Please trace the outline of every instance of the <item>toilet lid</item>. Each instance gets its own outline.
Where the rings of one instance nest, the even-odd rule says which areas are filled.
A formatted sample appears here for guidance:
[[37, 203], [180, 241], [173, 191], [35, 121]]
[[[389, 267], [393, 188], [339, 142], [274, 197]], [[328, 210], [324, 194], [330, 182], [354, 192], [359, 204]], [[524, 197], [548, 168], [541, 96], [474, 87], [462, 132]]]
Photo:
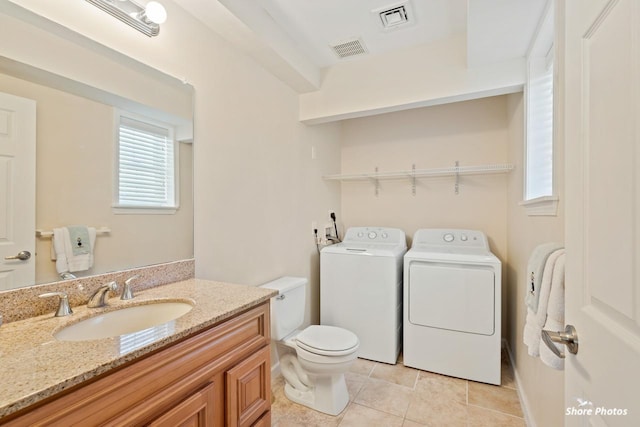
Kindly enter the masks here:
[[323, 355], [343, 355], [351, 353], [356, 350], [359, 344], [359, 340], [355, 334], [345, 329], [337, 327], [322, 325], [311, 325], [296, 336], [297, 345], [310, 352]]

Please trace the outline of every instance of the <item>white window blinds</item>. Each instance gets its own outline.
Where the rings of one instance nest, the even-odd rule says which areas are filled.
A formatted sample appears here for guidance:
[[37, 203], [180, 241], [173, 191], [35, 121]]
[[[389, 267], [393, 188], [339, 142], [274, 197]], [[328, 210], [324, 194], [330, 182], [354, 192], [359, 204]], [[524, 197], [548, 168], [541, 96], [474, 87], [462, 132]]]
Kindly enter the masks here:
[[117, 207], [157, 208], [172, 208], [176, 207], [175, 192], [175, 147], [172, 129], [143, 121], [120, 115], [119, 122], [117, 188]]
[[530, 59], [528, 90], [527, 134], [526, 185], [525, 201], [553, 194], [553, 64], [552, 59], [542, 57]]

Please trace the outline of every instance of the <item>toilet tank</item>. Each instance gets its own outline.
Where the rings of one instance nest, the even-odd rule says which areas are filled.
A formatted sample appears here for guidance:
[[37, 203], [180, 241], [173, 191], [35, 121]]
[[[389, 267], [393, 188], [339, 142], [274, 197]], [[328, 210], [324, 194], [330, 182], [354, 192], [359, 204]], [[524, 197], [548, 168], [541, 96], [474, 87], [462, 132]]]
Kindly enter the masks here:
[[262, 285], [260, 287], [278, 290], [280, 294], [271, 298], [271, 331], [272, 339], [281, 340], [293, 332], [303, 324], [305, 308], [306, 304], [305, 299], [307, 279], [299, 277], [282, 277]]

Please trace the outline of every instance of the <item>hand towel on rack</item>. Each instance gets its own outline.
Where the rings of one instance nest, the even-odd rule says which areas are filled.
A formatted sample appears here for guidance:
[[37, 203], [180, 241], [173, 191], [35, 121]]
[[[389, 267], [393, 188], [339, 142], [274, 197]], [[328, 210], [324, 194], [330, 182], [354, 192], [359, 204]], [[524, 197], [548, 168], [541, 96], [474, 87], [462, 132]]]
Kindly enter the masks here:
[[533, 251], [528, 262], [527, 270], [526, 285], [527, 289], [525, 295], [525, 303], [533, 312], [537, 312], [540, 291], [540, 287], [542, 280], [543, 272], [547, 260], [550, 255], [557, 250], [563, 247], [560, 243], [545, 243], [536, 247]]
[[[565, 259], [565, 254], [561, 254], [555, 263], [551, 285], [551, 289], [547, 309], [546, 321], [543, 328], [555, 332], [564, 330], [564, 310], [565, 306], [564, 293]], [[554, 369], [564, 370], [564, 359], [560, 358], [554, 354], [552, 350], [543, 344], [540, 348], [540, 357], [543, 362]], [[564, 345], [553, 343], [561, 353], [567, 350]]]
[[72, 226], [68, 227], [53, 228], [52, 247], [52, 259], [56, 261], [56, 268], [59, 274], [70, 272], [84, 271], [90, 269], [93, 264], [93, 250], [95, 243], [96, 229], [92, 227], [80, 226]]
[[547, 259], [543, 272], [540, 288], [540, 292], [537, 313], [527, 307], [527, 315], [524, 328], [523, 339], [524, 343], [528, 346], [528, 354], [535, 357], [539, 357], [539, 353], [541, 338], [541, 331], [546, 321], [547, 309], [551, 288], [551, 283], [553, 276], [554, 267], [558, 257], [564, 253], [564, 249], [560, 249], [553, 252]]

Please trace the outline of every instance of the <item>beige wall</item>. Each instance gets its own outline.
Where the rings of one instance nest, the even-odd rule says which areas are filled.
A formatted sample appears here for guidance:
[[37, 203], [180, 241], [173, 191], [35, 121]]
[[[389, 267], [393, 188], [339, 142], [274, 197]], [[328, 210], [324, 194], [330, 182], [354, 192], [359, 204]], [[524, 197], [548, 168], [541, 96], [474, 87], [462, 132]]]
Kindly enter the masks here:
[[[36, 228], [50, 231], [55, 227], [78, 224], [100, 227], [105, 226], [111, 229], [111, 235], [97, 237], [94, 253], [94, 267], [86, 272], [78, 272], [77, 277], [192, 257], [193, 247], [192, 146], [180, 143], [180, 208], [174, 215], [117, 215], [112, 212], [114, 149], [114, 114], [113, 107], [23, 80], [0, 74], [0, 91], [35, 100], [37, 104], [36, 205]], [[36, 239], [36, 282], [41, 283], [58, 280], [55, 264], [50, 257], [51, 239]]]
[[[211, 129], [202, 139], [196, 135], [196, 275], [200, 277], [257, 285], [284, 275], [302, 276], [311, 279], [306, 321], [318, 323], [319, 319], [319, 258], [313, 239], [312, 222], [328, 219], [328, 209], [340, 210], [339, 184], [325, 182], [320, 176], [339, 172], [339, 149], [340, 123], [308, 127], [297, 121], [297, 95], [273, 77], [244, 58], [234, 58], [236, 54], [229, 50], [232, 60], [215, 73], [221, 84], [204, 91], [197, 88], [197, 99], [204, 97], [221, 100], [202, 113], [196, 108], [196, 122], [207, 121]], [[316, 159], [311, 158], [312, 147], [316, 147]]]
[[[417, 169], [451, 167], [458, 160], [461, 166], [503, 163], [507, 162], [507, 143], [506, 98], [501, 96], [349, 120], [343, 123], [342, 173], [373, 172], [376, 165], [380, 172], [408, 170], [415, 164]], [[366, 181], [342, 183], [342, 215], [345, 226], [381, 226], [396, 227], [404, 230], [410, 243], [414, 232], [421, 228], [463, 228], [483, 230], [488, 236], [492, 249], [502, 261], [506, 260], [507, 221], [506, 214], [506, 175], [461, 176], [459, 195], [454, 194], [454, 178], [422, 178], [417, 181], [416, 195], [412, 196], [410, 180], [380, 181], [379, 196], [375, 196], [373, 183]]]
[[539, 244], [552, 241], [563, 242], [564, 225], [563, 198], [563, 178], [564, 169], [563, 148], [558, 138], [554, 149], [555, 183], [560, 199], [558, 216], [527, 216], [523, 207], [518, 204], [523, 198], [523, 161], [524, 157], [523, 98], [522, 93], [507, 96], [507, 103], [509, 127], [509, 161], [516, 165], [516, 173], [510, 174], [508, 185], [508, 254], [507, 277], [507, 311], [508, 325], [507, 334], [508, 344], [514, 358], [516, 371], [521, 389], [523, 403], [527, 405], [532, 425], [537, 426], [560, 426], [564, 424], [564, 372], [551, 369], [542, 363], [539, 358], [530, 357], [522, 341], [526, 309], [524, 302], [526, 287], [526, 269], [529, 256], [535, 247]]

